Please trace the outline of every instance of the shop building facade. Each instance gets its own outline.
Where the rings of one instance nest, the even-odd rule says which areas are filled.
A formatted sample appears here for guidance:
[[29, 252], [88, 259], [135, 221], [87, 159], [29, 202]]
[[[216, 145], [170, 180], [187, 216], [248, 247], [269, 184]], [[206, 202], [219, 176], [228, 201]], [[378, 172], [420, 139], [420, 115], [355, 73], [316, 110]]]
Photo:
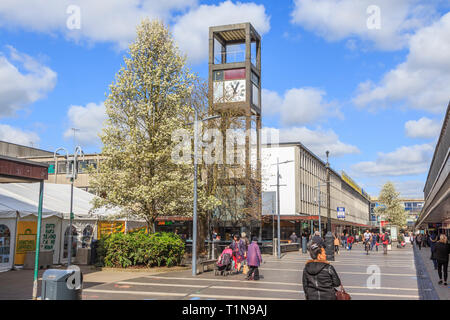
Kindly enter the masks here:
[[449, 103], [443, 122], [442, 128], [439, 137], [433, 156], [424, 188], [424, 195], [425, 203], [415, 225], [416, 230], [434, 230], [445, 233], [450, 237], [450, 103]]
[[[280, 174], [280, 218], [281, 240], [287, 240], [291, 233], [301, 234], [319, 230], [319, 189], [320, 191], [320, 220], [322, 233], [326, 231], [328, 209], [330, 210], [332, 233], [340, 233], [344, 232], [357, 233], [369, 227], [370, 197], [344, 173], [339, 174], [331, 168], [327, 169], [326, 163], [313, 153], [300, 142], [295, 143], [283, 143], [273, 146], [264, 144], [262, 151], [263, 171], [262, 175], [263, 193], [263, 238], [272, 238], [272, 230], [277, 228], [272, 226], [272, 219], [276, 223], [277, 218], [276, 203], [276, 165], [277, 161], [281, 162], [290, 161], [279, 166]], [[329, 169], [330, 181], [330, 195], [328, 204], [327, 171]], [[342, 208], [339, 215], [344, 214], [344, 218], [338, 218], [338, 208]]]

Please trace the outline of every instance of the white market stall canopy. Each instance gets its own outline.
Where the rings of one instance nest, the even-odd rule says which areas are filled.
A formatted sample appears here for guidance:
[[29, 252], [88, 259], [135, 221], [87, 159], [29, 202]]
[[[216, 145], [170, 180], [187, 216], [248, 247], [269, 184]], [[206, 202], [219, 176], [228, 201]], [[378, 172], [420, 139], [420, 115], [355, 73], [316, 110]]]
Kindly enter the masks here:
[[[21, 216], [32, 214], [37, 215], [37, 210], [39, 199], [39, 183], [10, 183], [8, 184], [0, 184], [0, 216], [15, 213], [17, 210]], [[68, 184], [60, 184], [44, 183], [43, 217], [54, 215], [68, 219], [70, 211], [70, 206], [71, 186]], [[97, 210], [92, 210], [93, 206], [92, 201], [96, 196], [90, 193], [74, 187], [73, 190], [73, 212], [76, 219], [95, 219], [120, 212], [119, 208], [109, 209], [101, 208]]]
[[[0, 218], [15, 218], [17, 212], [21, 218], [31, 215], [37, 216], [38, 209], [37, 205], [35, 205], [19, 200], [12, 194], [8, 192], [3, 192], [3, 189], [0, 193]], [[60, 213], [50, 210], [44, 207], [42, 211], [43, 218], [51, 217], [52, 216], [63, 217]]]

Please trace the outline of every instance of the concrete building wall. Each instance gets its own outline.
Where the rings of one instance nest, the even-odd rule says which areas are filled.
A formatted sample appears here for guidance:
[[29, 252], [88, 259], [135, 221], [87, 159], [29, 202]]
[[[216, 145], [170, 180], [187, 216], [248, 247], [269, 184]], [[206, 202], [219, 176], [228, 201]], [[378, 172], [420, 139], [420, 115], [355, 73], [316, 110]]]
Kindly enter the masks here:
[[39, 149], [31, 147], [20, 145], [8, 142], [2, 141], [0, 141], [0, 155], [2, 155], [12, 157], [23, 157], [46, 156], [53, 156], [52, 152]]
[[[276, 186], [277, 180], [276, 176], [277, 170], [277, 165], [271, 165], [276, 163], [278, 157], [282, 163], [282, 161], [293, 160], [294, 162], [279, 165], [281, 178], [280, 180], [280, 184], [285, 185], [280, 187], [280, 214], [287, 215], [294, 215], [296, 212], [296, 201], [295, 167], [295, 150], [292, 148], [262, 148], [262, 158], [264, 162], [262, 171], [263, 191], [276, 192], [277, 188]], [[276, 203], [275, 205], [275, 211], [276, 209]]]
[[[49, 172], [48, 178], [46, 182], [61, 184], [69, 184], [71, 183], [69, 178], [67, 178], [66, 167], [66, 163], [65, 156], [61, 155], [57, 156], [57, 160], [55, 164], [54, 158], [52, 153], [51, 157], [47, 156], [39, 156], [27, 157], [27, 159], [37, 162], [41, 162], [46, 163], [54, 167], [53, 172]], [[74, 182], [74, 186], [82, 189], [86, 191], [91, 191], [89, 181], [89, 175], [86, 171], [86, 166], [92, 164], [97, 167], [102, 156], [98, 154], [88, 154], [84, 156], [84, 161], [80, 156], [78, 160], [79, 166], [79, 172], [77, 178]]]

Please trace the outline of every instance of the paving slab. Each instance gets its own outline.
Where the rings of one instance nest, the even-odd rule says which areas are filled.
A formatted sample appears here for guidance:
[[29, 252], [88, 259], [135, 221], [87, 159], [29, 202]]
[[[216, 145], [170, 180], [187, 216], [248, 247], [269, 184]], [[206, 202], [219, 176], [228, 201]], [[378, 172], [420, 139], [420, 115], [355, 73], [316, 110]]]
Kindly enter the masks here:
[[[305, 299], [302, 284], [302, 272], [309, 255], [298, 252], [290, 252], [282, 255], [281, 259], [268, 255], [263, 255], [263, 263], [260, 268], [261, 279], [257, 281], [247, 281], [244, 274], [234, 274], [227, 276], [215, 276], [214, 272], [205, 272], [194, 277], [190, 269], [169, 272], [135, 271], [125, 271], [121, 272], [92, 270], [84, 275], [83, 300], [221, 300], [240, 299], [301, 300]], [[381, 252], [373, 251], [366, 255], [361, 244], [356, 246], [350, 251], [341, 251], [331, 263], [336, 269], [346, 290], [354, 300], [418, 300], [427, 297], [420, 284], [424, 274], [416, 272], [417, 258], [411, 246], [401, 249], [394, 248], [385, 255]], [[0, 299], [26, 299], [31, 297], [32, 271], [27, 277], [27, 285], [22, 284], [25, 280], [14, 283], [19, 277], [15, 275], [0, 274]], [[3, 284], [7, 284], [7, 290], [3, 290]], [[19, 272], [25, 275], [24, 271], [10, 271]]]

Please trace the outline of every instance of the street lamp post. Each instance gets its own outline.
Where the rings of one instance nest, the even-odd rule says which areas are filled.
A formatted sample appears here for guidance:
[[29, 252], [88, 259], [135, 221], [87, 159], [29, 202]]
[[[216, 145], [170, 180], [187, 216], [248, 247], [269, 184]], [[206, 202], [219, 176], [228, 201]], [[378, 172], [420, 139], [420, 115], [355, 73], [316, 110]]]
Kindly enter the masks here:
[[330, 201], [331, 194], [330, 185], [330, 173], [328, 157], [329, 157], [329, 151], [326, 151], [327, 163], [326, 161], [327, 181], [326, 183], [327, 187], [327, 234], [325, 235], [326, 253], [328, 262], [329, 261], [334, 261], [334, 238], [332, 234], [331, 214]]
[[279, 187], [282, 186], [287, 186], [285, 185], [280, 185], [280, 181], [279, 166], [280, 164], [284, 164], [289, 163], [294, 161], [292, 160], [281, 162], [279, 162], [279, 158], [277, 158], [277, 164], [276, 162], [277, 168], [277, 185], [276, 183], [277, 189], [277, 235], [278, 239], [277, 244], [277, 256], [279, 260], [281, 257], [281, 248], [280, 241], [281, 243], [280, 236], [280, 191]]
[[[196, 252], [197, 244], [197, 223], [198, 219], [197, 206], [197, 197], [198, 163], [197, 155], [198, 143], [198, 110], [194, 107], [194, 151], [194, 179], [193, 214], [193, 231], [192, 254], [192, 275], [195, 276], [197, 275], [197, 250]], [[213, 116], [202, 119], [201, 122], [213, 119], [220, 118], [220, 116]]]
[[[65, 150], [67, 155], [66, 158], [66, 169], [67, 177], [70, 178], [71, 184], [70, 209], [69, 226], [69, 232], [68, 255], [68, 266], [72, 265], [71, 264], [72, 246], [73, 239], [73, 235], [72, 228], [74, 215], [73, 214], [73, 189], [74, 181], [77, 177], [78, 171], [78, 153], [82, 156], [84, 161], [84, 153], [80, 146], [76, 146], [73, 157], [69, 159], [69, 155], [66, 149], [61, 147], [57, 149], [54, 153], [54, 158], [56, 162], [56, 155], [59, 150]], [[72, 162], [72, 169], [70, 173], [70, 162]]]
[[321, 184], [319, 180], [317, 185], [318, 195], [318, 202], [317, 200], [318, 206], [318, 212], [319, 230], [320, 236], [322, 236], [321, 221], [321, 196], [320, 187], [323, 186], [327, 185], [326, 183], [322, 184]]

